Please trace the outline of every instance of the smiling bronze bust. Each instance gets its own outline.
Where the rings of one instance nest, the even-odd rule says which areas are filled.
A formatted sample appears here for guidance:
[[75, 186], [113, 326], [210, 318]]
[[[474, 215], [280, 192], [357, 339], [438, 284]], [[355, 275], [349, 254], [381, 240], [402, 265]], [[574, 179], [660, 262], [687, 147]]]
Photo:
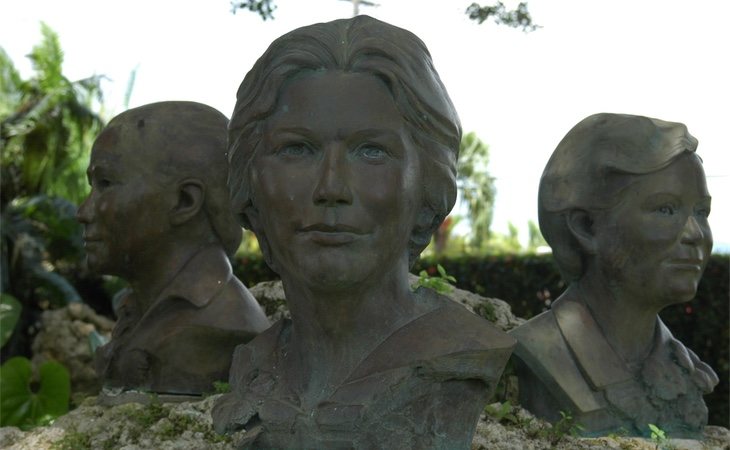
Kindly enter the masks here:
[[552, 248], [557, 263], [569, 286], [563, 295], [554, 302], [551, 309], [510, 332], [519, 341], [515, 354], [522, 406], [549, 420], [559, 420], [559, 411], [570, 411], [588, 436], [624, 431], [634, 435], [648, 435], [650, 422], [674, 437], [698, 437], [707, 421], [707, 409], [701, 395], [711, 392], [719, 380], [711, 368], [672, 336], [657, 314], [668, 305], [692, 300], [713, 246], [708, 220], [711, 204], [701, 160], [696, 154], [697, 141], [682, 124], [633, 115], [597, 114], [580, 121], [561, 141], [544, 170], [539, 189], [539, 215], [541, 231]]
[[85, 251], [90, 269], [98, 273], [117, 275], [129, 282], [130, 287], [117, 310], [118, 320], [109, 343], [97, 349], [95, 360], [97, 371], [105, 387], [150, 391], [167, 394], [199, 394], [213, 391], [213, 382], [227, 379], [233, 349], [267, 328], [269, 323], [255, 299], [233, 274], [227, 255], [235, 252], [241, 240], [241, 229], [232, 215], [225, 178], [219, 175], [228, 168], [225, 142], [227, 118], [213, 108], [195, 102], [159, 102], [131, 109], [115, 117], [96, 139], [92, 149], [88, 173], [91, 192], [78, 210], [77, 218], [84, 226]]
[[264, 448], [469, 448], [476, 424], [514, 346], [514, 340], [465, 308], [428, 289], [410, 290], [409, 268], [454, 205], [456, 195], [455, 168], [461, 132], [457, 114], [432, 64], [426, 46], [412, 33], [365, 16], [300, 28], [275, 40], [243, 80], [229, 130], [233, 207], [243, 224], [255, 231], [268, 264], [281, 275], [292, 319], [281, 321], [235, 353], [230, 379], [232, 392], [218, 400], [212, 414], [218, 431], [248, 430], [242, 445]]

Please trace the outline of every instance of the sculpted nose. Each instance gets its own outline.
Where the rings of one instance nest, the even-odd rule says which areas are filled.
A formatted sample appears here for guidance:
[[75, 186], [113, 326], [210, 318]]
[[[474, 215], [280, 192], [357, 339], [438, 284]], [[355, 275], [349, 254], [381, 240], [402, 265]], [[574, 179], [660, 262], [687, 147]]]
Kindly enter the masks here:
[[682, 231], [681, 238], [683, 243], [691, 244], [695, 245], [699, 243], [705, 238], [705, 234], [702, 228], [697, 219], [694, 215], [690, 215], [687, 220]]
[[316, 205], [327, 206], [347, 205], [352, 203], [352, 195], [349, 184], [349, 171], [347, 166], [346, 155], [345, 151], [337, 146], [334, 146], [325, 150], [317, 178], [317, 183], [314, 190], [313, 197], [313, 201]]
[[90, 195], [82, 202], [77, 211], [76, 216], [77, 221], [83, 224], [87, 224], [91, 222], [93, 217], [93, 205], [92, 194], [88, 194]]

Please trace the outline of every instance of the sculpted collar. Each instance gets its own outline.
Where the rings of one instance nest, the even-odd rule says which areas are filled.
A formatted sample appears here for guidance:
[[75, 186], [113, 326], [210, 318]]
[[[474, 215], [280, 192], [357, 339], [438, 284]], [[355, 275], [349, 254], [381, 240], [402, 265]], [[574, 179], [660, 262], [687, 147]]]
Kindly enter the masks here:
[[[223, 249], [218, 245], [210, 245], [203, 248], [190, 259], [174, 277], [168, 285], [160, 294], [155, 304], [165, 299], [172, 298], [184, 299], [199, 308], [205, 306], [211, 301], [233, 276], [230, 263]], [[217, 276], [200, 276], [201, 273], [212, 274]]]
[[[622, 359], [609, 344], [584, 301], [572, 296], [554, 302], [552, 309], [559, 328], [568, 346], [574, 355], [587, 380], [595, 390], [602, 390], [611, 385], [625, 382], [635, 378]], [[650, 355], [663, 345], [667, 345], [672, 339], [672, 335], [661, 320], [657, 317], [654, 340]]]

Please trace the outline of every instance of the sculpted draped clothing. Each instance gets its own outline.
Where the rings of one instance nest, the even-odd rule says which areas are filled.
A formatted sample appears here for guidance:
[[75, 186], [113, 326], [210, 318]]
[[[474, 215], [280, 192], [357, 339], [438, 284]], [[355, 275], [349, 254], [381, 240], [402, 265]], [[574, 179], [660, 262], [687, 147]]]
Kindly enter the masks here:
[[117, 312], [119, 317], [110, 342], [98, 348], [95, 355], [95, 366], [106, 387], [118, 387], [172, 394], [199, 394], [213, 391], [212, 382], [227, 380], [233, 350], [237, 345], [247, 342], [268, 327], [268, 321], [252, 295], [233, 274], [227, 256], [219, 246], [207, 246], [191, 258], [146, 311], [142, 314], [133, 291], [123, 298]]
[[439, 302], [437, 307], [407, 323], [374, 347], [342, 384], [333, 387], [325, 398], [312, 408], [304, 407], [288, 376], [279, 369], [288, 351], [292, 324], [289, 320], [280, 321], [251, 342], [236, 349], [230, 379], [233, 392], [220, 398], [213, 411], [214, 423], [219, 432], [246, 428], [248, 437], [244, 443], [254, 448], [368, 448], [469, 449], [477, 420], [500, 376], [514, 346], [514, 340], [478, 316], [444, 297], [422, 288], [416, 292], [417, 300]]
[[711, 392], [718, 380], [716, 374], [691, 351], [674, 337], [657, 316], [653, 346], [649, 355], [640, 367], [629, 367], [611, 347], [585, 303], [573, 293], [568, 292], [553, 303], [552, 308], [509, 333], [519, 341], [514, 356], [519, 383], [521, 405], [538, 416], [554, 421], [560, 418], [559, 411], [571, 412], [576, 421], [584, 427], [586, 435], [602, 435], [624, 429], [631, 435], [645, 435], [649, 433], [648, 423], [655, 424], [672, 436], [698, 437], [707, 421], [708, 412], [701, 395]]

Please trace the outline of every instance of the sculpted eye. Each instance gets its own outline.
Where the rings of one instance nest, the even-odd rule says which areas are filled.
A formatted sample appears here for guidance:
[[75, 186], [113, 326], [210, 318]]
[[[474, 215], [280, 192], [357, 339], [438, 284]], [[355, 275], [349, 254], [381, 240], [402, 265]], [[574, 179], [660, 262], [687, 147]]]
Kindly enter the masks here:
[[388, 153], [384, 149], [379, 146], [372, 144], [363, 144], [357, 148], [356, 153], [357, 154], [367, 160], [375, 162], [377, 161], [381, 161], [387, 157]]
[[282, 146], [277, 153], [282, 156], [291, 157], [299, 157], [308, 155], [313, 153], [313, 152], [310, 146], [304, 143], [293, 143]]
[[705, 218], [709, 217], [710, 213], [710, 208], [700, 208], [695, 211], [696, 216], [697, 215]]
[[658, 206], [657, 210], [660, 214], [669, 216], [675, 214], [675, 210], [676, 211], [674, 206], [669, 204]]

